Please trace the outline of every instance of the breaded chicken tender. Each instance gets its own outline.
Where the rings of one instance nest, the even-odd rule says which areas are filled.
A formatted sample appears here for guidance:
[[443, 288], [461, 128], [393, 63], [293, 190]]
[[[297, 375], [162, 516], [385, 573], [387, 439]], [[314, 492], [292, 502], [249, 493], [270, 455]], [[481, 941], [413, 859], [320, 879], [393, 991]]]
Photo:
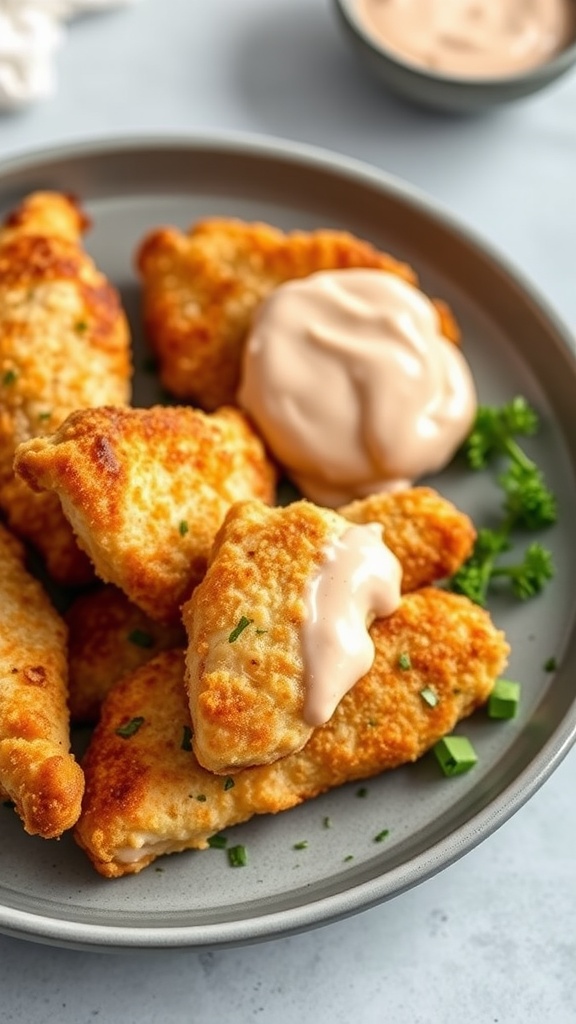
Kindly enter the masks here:
[[[195, 225], [186, 233], [167, 226], [151, 232], [142, 243], [137, 258], [144, 291], [144, 322], [159, 363], [163, 385], [179, 398], [192, 399], [208, 410], [234, 403], [238, 386], [243, 348], [256, 308], [272, 289], [290, 280], [305, 277], [317, 271], [355, 267], [379, 269], [396, 274], [414, 284], [417, 278], [410, 267], [346, 232], [327, 230], [285, 233], [264, 223], [248, 223], [232, 219], [208, 219]], [[459, 332], [450, 312], [443, 303], [437, 303], [444, 333], [451, 340], [457, 340]]]
[[0, 230], [0, 506], [13, 530], [36, 546], [45, 559], [49, 573], [62, 583], [84, 583], [93, 575], [85, 554], [80, 551], [54, 494], [34, 494], [21, 480], [14, 477], [12, 466], [17, 445], [31, 438], [52, 433], [72, 410], [107, 404], [123, 404], [129, 400], [131, 372], [127, 323], [115, 291], [81, 246], [81, 236], [89, 223], [77, 204], [69, 197], [55, 192], [38, 192], [26, 197]]
[[338, 509], [339, 514], [351, 522], [359, 524], [375, 522], [383, 526], [386, 543], [403, 565], [402, 588], [404, 593], [452, 576], [472, 552], [476, 531], [470, 518], [431, 488], [420, 486], [404, 490], [378, 494], [355, 501]]
[[181, 625], [164, 626], [151, 620], [118, 589], [111, 585], [104, 585], [76, 598], [64, 616], [69, 632], [68, 654], [69, 670], [69, 707], [72, 723], [92, 724], [97, 721], [102, 701], [114, 684], [126, 673], [149, 661], [161, 651], [184, 645], [185, 633]]
[[150, 618], [162, 622], [178, 621], [180, 608], [204, 574], [212, 542], [228, 510], [235, 501], [256, 497], [270, 503], [274, 497], [275, 474], [261, 442], [244, 415], [234, 409], [223, 409], [210, 417], [190, 407], [154, 407], [146, 409], [106, 408], [79, 411], [71, 415], [52, 437], [30, 440], [18, 449], [14, 468], [33, 489], [55, 491], [83, 549], [88, 553], [100, 578], [121, 588]]
[[[401, 563], [403, 593], [429, 583], [457, 569], [471, 551], [475, 533], [468, 518], [427, 487], [366, 499], [342, 510], [340, 515], [302, 500], [282, 509], [270, 509], [255, 501], [238, 504], [230, 510], [212, 548], [207, 574], [181, 612], [188, 636], [186, 683], [194, 732], [194, 750], [201, 766], [223, 775], [253, 765], [267, 763], [300, 749], [310, 739], [313, 723], [306, 714], [306, 674], [302, 635], [307, 613], [305, 595], [326, 557], [326, 548], [347, 529], [346, 511], [354, 523], [380, 523], [384, 528], [384, 542]], [[237, 623], [248, 623], [231, 643]], [[445, 555], [435, 545], [446, 541]]]
[[[181, 652], [165, 652], [121, 681], [107, 696], [100, 720], [83, 764], [86, 776], [86, 796], [75, 836], [101, 874], [111, 878], [139, 871], [161, 854], [206, 847], [209, 836], [258, 814], [281, 812], [344, 782], [366, 778], [418, 758], [462, 719], [486, 700], [507, 659], [508, 645], [485, 611], [462, 597], [432, 589], [425, 589], [406, 596], [396, 614], [375, 622], [371, 630], [377, 653], [373, 667], [342, 700], [330, 722], [316, 730], [303, 750], [269, 765], [249, 768], [235, 776], [234, 787], [200, 767], [188, 746], [190, 722], [183, 683], [184, 663]], [[431, 708], [420, 695], [426, 685], [438, 695], [438, 703]], [[410, 651], [411, 667], [408, 672], [397, 665], [400, 653]]]
[[4, 527], [0, 528], [0, 791], [12, 800], [27, 832], [52, 839], [73, 825], [79, 816], [84, 783], [82, 770], [69, 752], [67, 697], [66, 628], [39, 583], [25, 569], [23, 547]]

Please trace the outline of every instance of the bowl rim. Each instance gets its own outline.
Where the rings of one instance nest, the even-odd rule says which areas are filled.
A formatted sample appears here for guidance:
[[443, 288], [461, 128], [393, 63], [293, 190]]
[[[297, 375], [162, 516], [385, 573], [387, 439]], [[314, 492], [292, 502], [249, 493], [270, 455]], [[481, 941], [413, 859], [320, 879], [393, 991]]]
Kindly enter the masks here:
[[382, 58], [402, 71], [407, 72], [423, 82], [433, 82], [449, 86], [462, 86], [472, 91], [491, 91], [498, 88], [506, 89], [516, 85], [532, 83], [536, 90], [539, 84], [545, 85], [553, 78], [569, 69], [572, 64], [576, 64], [576, 3], [571, 0], [574, 7], [574, 32], [573, 41], [547, 60], [525, 70], [513, 74], [482, 76], [466, 76], [429, 69], [401, 56], [397, 51], [389, 48], [372, 34], [358, 14], [359, 0], [334, 0], [335, 5], [343, 18], [361, 41], [377, 56]]

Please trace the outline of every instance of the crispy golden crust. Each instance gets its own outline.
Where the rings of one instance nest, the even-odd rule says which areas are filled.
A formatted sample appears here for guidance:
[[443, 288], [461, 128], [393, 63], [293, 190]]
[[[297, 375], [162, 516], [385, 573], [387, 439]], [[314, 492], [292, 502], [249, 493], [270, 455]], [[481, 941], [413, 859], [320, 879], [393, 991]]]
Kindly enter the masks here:
[[273, 500], [275, 475], [262, 444], [244, 416], [235, 409], [223, 409], [211, 417], [191, 408], [157, 406], [149, 409], [105, 408], [80, 411], [71, 415], [52, 437], [33, 439], [19, 448], [14, 467], [32, 488], [55, 490], [83, 548], [88, 552], [101, 579], [117, 584], [140, 608], [157, 621], [177, 621], [181, 603], [188, 598], [205, 571], [210, 547], [231, 503], [254, 496], [268, 502]]
[[131, 671], [155, 657], [160, 651], [184, 645], [185, 635], [182, 625], [164, 626], [151, 620], [118, 589], [111, 585], [105, 585], [76, 598], [64, 617], [69, 631], [69, 708], [73, 723], [93, 723], [97, 721], [102, 701], [110, 689], [126, 672]]
[[[268, 763], [302, 748], [313, 731], [303, 717], [305, 691], [301, 647], [301, 629], [306, 616], [305, 593], [310, 580], [315, 576], [324, 558], [324, 547], [345, 532], [348, 523], [331, 510], [323, 510], [304, 500], [285, 507], [270, 509], [258, 501], [238, 503], [229, 512], [213, 546], [207, 574], [181, 612], [189, 640], [186, 659], [186, 683], [194, 732], [194, 751], [200, 763], [209, 770], [223, 774], [257, 764]], [[251, 623], [232, 644], [228, 639], [244, 616]]]
[[[343, 516], [357, 523], [377, 522], [383, 524], [385, 540], [402, 565], [402, 592], [409, 592], [455, 571], [470, 553], [475, 535], [469, 519], [428, 487], [365, 499], [343, 509], [340, 516], [302, 500], [284, 509], [269, 509], [257, 502], [240, 503], [230, 510], [212, 548], [207, 574], [181, 612], [188, 635], [186, 680], [194, 729], [194, 749], [199, 762], [208, 770], [224, 774], [256, 764], [267, 763], [301, 748], [313, 731], [304, 720], [304, 681], [300, 634], [305, 616], [304, 592], [323, 559], [322, 549], [344, 530]], [[252, 621], [232, 645], [227, 639], [243, 616]]]
[[[190, 724], [183, 682], [183, 656], [177, 652], [166, 652], [122, 680], [110, 693], [84, 763], [87, 785], [83, 811], [74, 835], [100, 873], [110, 878], [139, 871], [161, 854], [206, 846], [210, 836], [255, 814], [277, 813], [347, 781], [368, 777], [416, 759], [487, 698], [506, 661], [508, 647], [502, 633], [495, 629], [487, 613], [461, 597], [429, 588], [406, 596], [396, 614], [372, 625], [377, 657], [370, 672], [345, 696], [329, 723], [316, 730], [304, 749], [270, 765], [249, 768], [235, 776], [235, 786], [225, 789], [223, 779], [202, 769], [186, 746], [184, 728]], [[122, 739], [115, 730], [138, 717], [145, 721], [129, 739]], [[439, 699], [433, 709], [419, 695], [424, 686], [433, 687]], [[412, 666], [409, 671], [399, 669], [398, 656], [409, 650]]]
[[472, 520], [432, 489], [425, 487], [416, 487], [407, 490], [373, 496], [355, 501], [338, 509], [339, 514], [357, 524], [376, 522], [382, 524], [386, 543], [403, 565], [402, 590], [408, 592], [453, 575], [471, 553], [476, 535]]
[[[417, 279], [411, 268], [348, 233], [326, 230], [307, 233], [297, 231], [287, 234], [264, 223], [246, 223], [238, 220], [210, 219], [197, 224], [185, 234], [173, 228], [162, 228], [149, 234], [140, 247], [137, 260], [143, 283], [145, 326], [160, 363], [163, 384], [178, 397], [195, 400], [206, 409], [234, 403], [239, 380], [242, 351], [256, 307], [272, 289], [289, 280], [305, 277], [316, 271], [354, 267], [383, 269], [414, 283]], [[444, 332], [450, 340], [457, 340], [460, 334], [451, 314], [445, 304], [437, 304]]]
[[79, 207], [68, 196], [48, 192], [31, 194], [11, 215], [0, 233], [0, 504], [14, 529], [36, 545], [46, 559], [50, 573], [61, 581], [74, 583], [91, 578], [89, 563], [78, 551], [70, 526], [65, 522], [54, 498], [38, 500], [27, 488], [13, 486], [12, 462], [18, 443], [53, 432], [72, 410], [106, 404], [123, 404], [129, 400], [131, 371], [127, 323], [116, 293], [81, 246], [81, 235], [88, 222]]
[[72, 826], [78, 817], [83, 790], [83, 773], [69, 751], [68, 713], [66, 705], [66, 627], [51, 605], [40, 585], [24, 568], [24, 548], [0, 525], [0, 606], [2, 610], [0, 636], [0, 788], [13, 800], [27, 832], [53, 839]]

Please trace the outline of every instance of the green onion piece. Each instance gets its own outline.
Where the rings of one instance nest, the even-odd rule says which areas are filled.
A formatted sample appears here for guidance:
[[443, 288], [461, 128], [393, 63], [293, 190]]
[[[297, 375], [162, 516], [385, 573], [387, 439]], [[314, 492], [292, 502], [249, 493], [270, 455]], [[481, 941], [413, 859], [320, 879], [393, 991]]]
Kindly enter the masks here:
[[330, 817], [326, 816], [323, 820], [323, 827], [327, 829], [332, 827], [332, 822]]
[[208, 840], [208, 844], [209, 848], [222, 849], [226, 848], [227, 844], [227, 837], [221, 834], [217, 834], [212, 836]]
[[190, 726], [185, 725], [183, 728], [183, 732], [181, 744], [181, 749], [185, 751], [192, 751], [192, 740], [193, 734], [192, 730]]
[[139, 629], [135, 629], [129, 633], [127, 639], [135, 645], [144, 648], [151, 648], [154, 644], [154, 638], [147, 632]]
[[242, 845], [238, 845], [227, 849], [229, 863], [231, 867], [242, 867], [247, 865], [248, 861], [246, 848]]
[[269, 631], [267, 629], [257, 628], [255, 632], [256, 632], [256, 635], [260, 635], [265, 634]]
[[368, 794], [368, 789], [365, 787], [360, 787], [356, 792], [356, 796], [360, 798], [366, 798]]
[[390, 833], [389, 829], [384, 829], [374, 837], [374, 842], [380, 843], [384, 841], [388, 837]]
[[8, 386], [13, 385], [16, 381], [18, 376], [17, 372], [13, 369], [8, 369], [4, 374], [2, 380], [3, 385]]
[[424, 687], [420, 692], [421, 698], [431, 707], [435, 707], [438, 703], [439, 699], [437, 695], [434, 690], [429, 687]]
[[235, 786], [235, 781], [232, 777], [228, 776], [225, 780], [223, 785], [224, 791], [228, 791], [229, 790]]
[[182, 520], [179, 524], [179, 532], [181, 536], [185, 536], [189, 531], [189, 527], [187, 522], [186, 520]]
[[296, 843], [292, 846], [294, 850], [302, 850], [308, 848], [308, 842], [307, 840], [303, 840]]
[[345, 862], [353, 861], [354, 857], [353, 855], [348, 855], [343, 858], [344, 863]]
[[235, 642], [241, 634], [254, 620], [250, 619], [245, 616], [242, 616], [234, 629], [233, 629], [228, 638], [228, 642], [231, 643]]
[[454, 776], [467, 772], [477, 763], [478, 759], [473, 747], [467, 738], [453, 735], [445, 737], [434, 745], [433, 752], [445, 776]]
[[411, 669], [411, 662], [410, 655], [406, 652], [402, 652], [398, 658], [398, 665], [401, 670], [407, 670]]
[[546, 672], [552, 672], [556, 671], [557, 667], [558, 667], [556, 658], [552, 656], [552, 657], [548, 658], [543, 667]]
[[47, 411], [39, 412], [38, 417], [39, 421], [44, 422], [50, 419], [53, 413], [49, 410], [45, 410]]
[[136, 734], [144, 723], [144, 717], [137, 716], [120, 726], [115, 730], [115, 734], [125, 739], [129, 738]]
[[518, 709], [520, 697], [520, 683], [504, 679], [500, 679], [495, 684], [489, 699], [487, 708], [489, 717], [496, 719], [510, 719], [516, 716]]

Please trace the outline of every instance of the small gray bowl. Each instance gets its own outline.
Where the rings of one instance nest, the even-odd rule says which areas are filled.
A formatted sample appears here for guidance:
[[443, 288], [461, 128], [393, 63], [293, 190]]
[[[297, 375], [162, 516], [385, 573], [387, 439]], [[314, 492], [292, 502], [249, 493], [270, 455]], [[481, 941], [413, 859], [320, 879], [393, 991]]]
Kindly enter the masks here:
[[427, 107], [454, 113], [471, 113], [484, 111], [529, 95], [545, 88], [576, 65], [576, 38], [559, 54], [545, 63], [515, 75], [485, 78], [468, 78], [434, 72], [411, 63], [380, 43], [365, 25], [357, 10], [359, 0], [334, 0], [335, 9], [346, 36], [364, 67], [390, 90], [408, 100]]

